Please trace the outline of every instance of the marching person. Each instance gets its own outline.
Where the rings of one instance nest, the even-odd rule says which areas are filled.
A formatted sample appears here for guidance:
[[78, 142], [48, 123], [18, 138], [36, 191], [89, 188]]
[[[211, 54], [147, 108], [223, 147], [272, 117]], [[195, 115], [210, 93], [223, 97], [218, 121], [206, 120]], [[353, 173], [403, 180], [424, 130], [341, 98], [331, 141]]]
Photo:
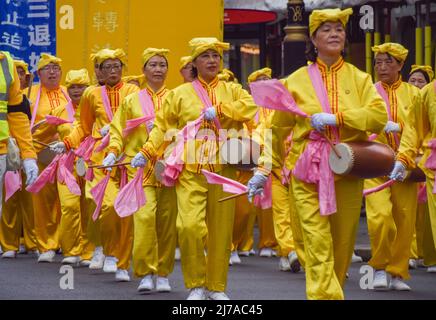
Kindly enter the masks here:
[[[416, 182], [407, 181], [397, 182], [391, 186], [366, 197], [366, 212], [371, 248], [371, 260], [367, 263], [375, 269], [373, 287], [377, 290], [389, 289], [396, 290], [410, 290], [410, 287], [403, 281], [409, 278], [408, 263], [416, 216], [418, 187]], [[375, 71], [380, 81], [375, 85], [381, 96], [385, 99], [389, 120], [384, 129], [384, 133], [379, 135], [375, 141], [381, 143], [389, 145], [397, 154], [397, 160], [394, 170], [402, 171], [406, 168], [414, 168], [416, 152], [418, 145], [418, 137], [416, 133], [416, 114], [421, 108], [421, 97], [418, 88], [402, 81], [400, 73], [408, 54], [408, 50], [398, 43], [385, 43], [373, 47]], [[388, 180], [384, 177], [365, 180], [365, 188], [375, 188]], [[388, 285], [387, 272], [393, 277]], [[400, 144], [404, 144], [404, 148], [400, 148]], [[404, 176], [398, 179], [403, 180]]]
[[[345, 26], [353, 9], [327, 9], [312, 11], [309, 20], [310, 39], [307, 58], [313, 64], [300, 68], [283, 81], [284, 85], [290, 92], [299, 108], [311, 117], [307, 118], [275, 110], [269, 118], [272, 131], [272, 146], [282, 145], [292, 131], [292, 147], [285, 166], [292, 171], [291, 185], [296, 211], [300, 221], [305, 253], [306, 291], [308, 299], [344, 299], [343, 288], [347, 272], [352, 256], [360, 214], [363, 186], [363, 179], [347, 176], [334, 176], [328, 167], [328, 153], [330, 149], [325, 136], [340, 142], [357, 141], [366, 141], [368, 137], [367, 132], [379, 133], [386, 123], [387, 119], [384, 103], [373, 86], [371, 77], [345, 61], [342, 56], [346, 38]], [[271, 168], [271, 147], [266, 143], [263, 156], [259, 160], [260, 166], [248, 184], [249, 198], [262, 192]], [[325, 174], [313, 176], [309, 173], [322, 169]]]
[[[30, 110], [29, 101], [22, 93], [20, 85], [20, 79], [12, 58], [8, 51], [0, 51], [0, 63], [1, 67], [0, 74], [0, 199], [0, 245], [4, 252], [2, 257], [7, 258], [15, 257], [19, 247], [21, 228], [19, 213], [9, 209], [3, 213], [3, 188], [4, 180], [7, 168], [8, 140], [10, 136], [14, 137], [17, 141], [21, 159], [23, 159], [22, 165], [27, 177], [26, 185], [32, 184], [38, 175], [38, 168], [36, 162], [36, 154], [33, 146], [29, 123], [30, 115]], [[26, 216], [24, 213], [21, 218], [26, 222]], [[31, 229], [32, 222], [25, 224]], [[34, 244], [31, 241], [30, 247], [34, 248]]]
[[180, 68], [179, 70], [185, 84], [187, 82], [191, 82], [194, 80], [192, 70], [192, 60], [191, 56], [184, 56], [180, 58]]
[[[83, 206], [83, 202], [82, 195], [73, 194], [69, 189], [66, 183], [57, 180], [57, 191], [59, 196], [61, 215], [59, 225], [59, 241], [61, 250], [64, 257], [62, 261], [63, 264], [79, 265], [82, 260], [89, 261], [92, 256], [93, 250], [83, 253], [85, 242], [82, 227], [87, 225], [81, 222], [84, 217], [82, 212]], [[66, 105], [59, 106], [51, 111], [48, 115], [71, 122], [55, 125], [44, 125], [37, 129], [33, 136], [34, 140], [41, 140], [40, 137], [58, 135], [62, 139], [72, 132], [75, 113], [81, 97], [85, 89], [90, 83], [89, 75], [86, 69], [79, 70], [70, 70], [66, 76], [66, 86], [71, 102]], [[74, 172], [74, 176], [80, 186], [85, 185]]]
[[[85, 95], [83, 95], [79, 106], [80, 120], [69, 135], [52, 147], [57, 153], [62, 153], [78, 146], [83, 139], [91, 135], [95, 142], [92, 155], [90, 160], [92, 164], [101, 164], [105, 156], [106, 148], [98, 150], [104, 137], [109, 133], [111, 119], [126, 96], [140, 89], [135, 85], [122, 82], [122, 70], [125, 63], [125, 52], [121, 49], [104, 49], [95, 54], [94, 58], [105, 80], [105, 86], [97, 86]], [[109, 173], [103, 169], [94, 169], [93, 173], [94, 177], [92, 183], [86, 186], [92, 188], [109, 174], [109, 178], [102, 202], [101, 210], [98, 214], [100, 237], [105, 257], [103, 269], [104, 272], [116, 273], [118, 267], [124, 271], [129, 263], [130, 251], [130, 239], [121, 236], [125, 221], [118, 216], [114, 209], [114, 201], [118, 193], [120, 179], [119, 170], [113, 170]]]
[[[222, 51], [228, 49], [229, 45], [214, 38], [195, 38], [190, 41], [193, 70], [196, 80], [191, 83], [186, 83], [169, 92], [162, 109], [157, 113], [155, 124], [149, 135], [148, 141], [132, 160], [132, 167], [144, 167], [147, 162], [154, 161], [163, 142], [165, 133], [171, 129], [181, 129], [191, 122], [199, 123], [200, 128], [195, 136], [194, 141], [190, 140], [185, 144], [183, 139], [178, 139], [178, 144], [184, 144], [183, 168], [179, 168], [181, 159], [176, 158], [177, 162], [176, 170], [181, 169], [175, 183], [178, 211], [177, 221], [178, 239], [181, 251], [182, 270], [186, 287], [190, 289], [189, 300], [203, 300], [209, 298], [215, 300], [229, 299], [225, 293], [231, 245], [234, 213], [234, 201], [216, 202], [225, 195], [220, 185], [208, 184], [200, 170], [204, 169], [231, 178], [235, 178], [235, 169], [219, 161], [218, 144], [218, 128], [240, 130], [243, 123], [252, 119], [257, 109], [251, 97], [240, 85], [219, 81], [217, 77], [222, 57]], [[207, 245], [207, 259], [204, 250], [205, 238]], [[191, 153], [191, 145], [195, 150]]]
[[[31, 102], [32, 115], [31, 124], [32, 130], [40, 124], [51, 111], [58, 107], [67, 105], [69, 99], [65, 87], [60, 85], [62, 73], [61, 63], [61, 59], [49, 54], [43, 53], [37, 65], [37, 72], [40, 79], [40, 84], [33, 86], [29, 98]], [[35, 234], [36, 236], [39, 255], [38, 262], [52, 262], [59, 247], [58, 229], [60, 214], [60, 204], [56, 184], [48, 184], [36, 194], [32, 194], [34, 213]], [[49, 144], [56, 141], [57, 135], [40, 135], [38, 138], [41, 143]], [[34, 144], [37, 154], [41, 154], [46, 147], [39, 144]], [[41, 172], [45, 169], [48, 164], [43, 164], [39, 158], [38, 163]]]
[[[133, 225], [130, 231], [133, 235], [133, 271], [136, 276], [142, 278], [137, 290], [142, 293], [148, 293], [155, 288], [160, 292], [172, 291], [167, 277], [174, 269], [174, 256], [176, 241], [176, 226], [177, 204], [175, 188], [162, 186], [155, 178], [154, 163], [149, 161], [144, 173], [143, 186], [147, 201], [146, 205], [142, 207], [131, 217], [127, 217]], [[153, 126], [155, 112], [160, 110], [169, 91], [164, 84], [168, 70], [167, 56], [170, 50], [164, 49], [148, 48], [144, 50], [142, 59], [144, 76], [146, 80], [146, 88], [137, 93], [128, 96], [116, 113], [112, 122], [110, 131], [111, 141], [108, 154], [103, 163], [107, 165], [114, 164], [116, 159], [123, 150], [127, 161], [131, 160], [142, 146]], [[124, 136], [123, 132], [129, 120], [143, 117], [149, 115], [154, 117], [136, 127], [130, 134]], [[135, 176], [137, 169], [127, 166], [129, 180]], [[155, 287], [153, 279], [157, 274]]]

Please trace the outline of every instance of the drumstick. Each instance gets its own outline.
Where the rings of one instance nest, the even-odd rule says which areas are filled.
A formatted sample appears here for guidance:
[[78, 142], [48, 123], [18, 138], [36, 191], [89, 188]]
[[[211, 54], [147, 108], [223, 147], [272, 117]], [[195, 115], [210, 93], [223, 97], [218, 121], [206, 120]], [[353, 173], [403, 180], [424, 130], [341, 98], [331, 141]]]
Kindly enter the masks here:
[[108, 168], [121, 166], [130, 165], [131, 162], [125, 162], [123, 163], [119, 163], [111, 165], [104, 166], [100, 164], [96, 165], [91, 165], [87, 167], [89, 168], [94, 168], [103, 169]]
[[323, 136], [327, 141], [338, 158], [341, 159], [341, 157], [337, 149], [336, 150], [336, 146], [333, 143], [325, 133], [326, 132], [321, 132], [321, 133]]
[[234, 194], [230, 196], [223, 198], [219, 199], [218, 202], [221, 202], [229, 200], [235, 198], [245, 195], [249, 194], [248, 193], [248, 191], [238, 194]]
[[51, 146], [50, 145], [37, 140], [33, 139], [33, 142], [37, 144], [44, 145], [42, 146], [49, 147], [50, 149]]

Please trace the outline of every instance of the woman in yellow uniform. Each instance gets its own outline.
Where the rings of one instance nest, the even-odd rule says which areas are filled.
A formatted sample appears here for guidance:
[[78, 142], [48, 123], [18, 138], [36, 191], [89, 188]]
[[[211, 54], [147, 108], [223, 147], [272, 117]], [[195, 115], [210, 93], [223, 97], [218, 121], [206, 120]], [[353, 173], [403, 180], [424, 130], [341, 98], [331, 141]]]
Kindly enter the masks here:
[[434, 149], [432, 148], [433, 140], [436, 136], [436, 80], [434, 80], [421, 89], [422, 97], [422, 105], [423, 109], [422, 116], [418, 121], [422, 126], [424, 139], [422, 145], [424, 153], [419, 165], [426, 175], [426, 181], [428, 205], [429, 214], [425, 216], [424, 225], [423, 249], [424, 265], [428, 267], [426, 272], [436, 273], [436, 195], [434, 194], [435, 172], [433, 168], [429, 169], [426, 164], [427, 160], [432, 153], [434, 154]]
[[[20, 245], [20, 237], [23, 232], [23, 242], [25, 251], [30, 252], [37, 253], [36, 239], [34, 229], [34, 224], [32, 198], [31, 194], [25, 190], [23, 186], [22, 190], [18, 190], [6, 203], [3, 196], [2, 213], [0, 221], [0, 246], [3, 250], [2, 258], [15, 258], [17, 252], [21, 252]], [[20, 92], [22, 95], [26, 94], [25, 90], [29, 84], [27, 79], [30, 75], [27, 64], [21, 60], [14, 60], [14, 64], [16, 68], [18, 76]], [[25, 181], [24, 172], [21, 172], [22, 181]]]
[[179, 70], [185, 84], [187, 82], [192, 82], [194, 79], [192, 73], [192, 60], [191, 56], [184, 56], [180, 58], [180, 68]]
[[[311, 40], [307, 58], [312, 64], [299, 69], [282, 82], [292, 95], [298, 107], [312, 117], [308, 118], [274, 110], [270, 118], [270, 127], [272, 131], [272, 145], [274, 150], [279, 148], [293, 131], [292, 145], [286, 166], [293, 171], [291, 186], [297, 214], [299, 218], [304, 242], [306, 282], [306, 292], [308, 299], [344, 299], [343, 290], [347, 270], [351, 260], [360, 214], [363, 186], [363, 179], [346, 176], [333, 176], [333, 173], [325, 179], [311, 180], [306, 177], [300, 165], [308, 160], [312, 167], [317, 165], [308, 153], [318, 145], [325, 151], [320, 155], [322, 163], [326, 163], [329, 149], [327, 141], [319, 132], [323, 132], [335, 141], [367, 141], [369, 132], [380, 133], [388, 119], [383, 101], [374, 88], [370, 76], [343, 60], [342, 54], [345, 43], [345, 26], [353, 10], [326, 9], [312, 11], [309, 21]], [[272, 166], [269, 147], [266, 143], [263, 155], [260, 160], [260, 166], [248, 184], [250, 198], [262, 191]], [[317, 93], [321, 96], [325, 91], [325, 102], [330, 108], [320, 103]], [[324, 197], [317, 188], [336, 192]], [[317, 79], [318, 91], [312, 83], [312, 79]]]
[[[60, 85], [62, 73], [61, 64], [62, 60], [54, 56], [43, 53], [37, 65], [38, 75], [40, 79], [40, 84], [33, 86], [31, 92], [30, 98], [32, 112], [31, 127], [43, 120], [53, 110], [68, 103], [68, 95], [65, 87]], [[60, 204], [56, 184], [47, 184], [41, 191], [36, 194], [32, 194], [34, 213], [35, 234], [37, 239], [37, 246], [40, 254], [37, 262], [52, 262], [55, 256], [55, 252], [59, 249], [58, 229], [60, 216]], [[57, 135], [39, 135], [39, 141], [48, 144], [56, 141]], [[38, 154], [47, 147], [38, 144], [34, 144], [35, 149]], [[44, 170], [47, 165], [38, 160], [40, 171]]]
[[[72, 193], [64, 182], [57, 181], [57, 189], [60, 201], [61, 211], [61, 215], [59, 225], [59, 242], [64, 258], [61, 263], [67, 264], [78, 265], [81, 260], [90, 260], [92, 255], [92, 250], [82, 257], [84, 241], [82, 230], [82, 197]], [[66, 85], [69, 96], [72, 100], [71, 104], [58, 107], [51, 111], [49, 115], [65, 120], [73, 121], [76, 110], [83, 92], [90, 83], [89, 75], [85, 68], [80, 70], [70, 70], [66, 76]], [[34, 134], [34, 140], [40, 140], [40, 137], [58, 135], [62, 139], [70, 133], [73, 127], [73, 123], [66, 123], [58, 125], [45, 125], [40, 127]], [[76, 181], [83, 187], [83, 184], [75, 174]]]
[[[429, 239], [423, 234], [426, 232], [432, 232], [429, 224], [425, 222], [428, 218], [429, 211], [428, 210], [428, 201], [421, 202], [418, 197], [418, 207], [416, 217], [415, 231], [413, 237], [409, 262], [409, 268], [415, 269], [423, 265], [424, 246], [426, 246], [426, 251], [436, 250], [435, 249], [432, 241], [428, 241], [424, 243], [423, 238]], [[413, 65], [409, 74], [408, 83], [421, 89], [433, 79], [434, 73], [431, 66], [421, 65]], [[420, 183], [419, 188], [418, 195], [426, 188], [425, 183]], [[420, 117], [416, 117], [419, 124]], [[422, 149], [418, 154], [422, 155]]]
[[[409, 286], [402, 281], [409, 278], [408, 263], [415, 222], [417, 203], [417, 184], [411, 181], [397, 182], [390, 187], [366, 197], [366, 212], [371, 248], [371, 259], [368, 263], [375, 269], [373, 287], [377, 290], [388, 289], [387, 273], [391, 274], [392, 279], [388, 287], [394, 290], [410, 290]], [[375, 70], [380, 82], [375, 85], [385, 101], [387, 106], [389, 120], [384, 129], [384, 133], [380, 134], [375, 141], [388, 145], [397, 153], [397, 157], [406, 168], [415, 166], [415, 152], [418, 143], [415, 126], [416, 113], [421, 109], [421, 97], [418, 88], [402, 81], [400, 73], [408, 52], [404, 47], [396, 43], [386, 43], [372, 48], [375, 53]], [[386, 177], [365, 180], [365, 188], [373, 188], [387, 181]], [[406, 144], [411, 147], [401, 151], [400, 144]]]
[[[193, 83], [185, 83], [170, 92], [167, 97], [161, 110], [157, 115], [155, 125], [149, 136], [148, 140], [139, 153], [132, 159], [132, 166], [143, 166], [156, 157], [161, 146], [164, 142], [165, 133], [171, 129], [181, 129], [191, 122], [199, 119], [200, 129], [192, 140], [188, 140], [184, 145], [183, 159], [184, 163], [175, 185], [177, 196], [178, 213], [177, 220], [178, 237], [182, 258], [182, 269], [186, 288], [190, 289], [189, 299], [203, 300], [207, 298], [206, 288], [210, 299], [228, 299], [225, 291], [231, 246], [234, 212], [234, 201], [217, 202], [224, 194], [220, 185], [209, 185], [200, 170], [204, 169], [231, 178], [235, 178], [235, 170], [229, 166], [221, 163], [218, 150], [218, 128], [241, 130], [243, 123], [252, 119], [257, 109], [250, 95], [237, 84], [219, 81], [217, 77], [222, 57], [222, 49], [228, 49], [229, 45], [214, 38], [194, 38], [189, 43], [192, 50], [193, 68], [196, 79]], [[207, 259], [204, 252], [204, 241], [207, 236]]]
[[[143, 182], [147, 203], [133, 215], [133, 254], [133, 269], [135, 276], [142, 278], [137, 290], [142, 293], [148, 293], [155, 288], [160, 292], [171, 291], [168, 276], [173, 270], [174, 264], [174, 255], [176, 240], [176, 226], [177, 206], [175, 188], [162, 186], [155, 178], [154, 163], [150, 162], [145, 170]], [[143, 51], [143, 71], [147, 83], [146, 88], [127, 97], [115, 115], [110, 128], [111, 140], [108, 157], [103, 162], [111, 165], [122, 151], [126, 156], [126, 160], [131, 160], [142, 146], [153, 126], [154, 119], [150, 119], [146, 122], [138, 126], [129, 135], [122, 135], [128, 120], [143, 117], [149, 115], [153, 116], [160, 110], [169, 91], [165, 85], [165, 81], [168, 69], [167, 55], [170, 50], [164, 49], [148, 48]], [[138, 169], [128, 167], [128, 173], [129, 179], [133, 179]], [[154, 286], [153, 276], [158, 275]]]
[[[96, 54], [95, 58], [105, 78], [105, 85], [93, 88], [92, 91], [82, 97], [79, 107], [80, 119], [71, 133], [53, 147], [56, 152], [61, 153], [72, 148], [77, 148], [82, 140], [90, 134], [96, 141], [91, 158], [91, 164], [102, 164], [107, 148], [96, 153], [96, 149], [100, 146], [103, 137], [109, 133], [110, 121], [125, 97], [130, 94], [139, 91], [138, 87], [132, 84], [127, 84], [121, 81], [122, 71], [124, 64], [125, 53], [120, 49], [103, 49]], [[119, 170], [112, 170], [104, 195], [101, 210], [98, 217], [101, 240], [105, 257], [103, 271], [107, 272], [116, 273], [118, 268], [124, 270], [129, 263], [130, 251], [129, 245], [131, 241], [125, 237], [121, 237], [122, 230], [125, 226], [123, 221], [114, 210], [114, 202], [119, 190]], [[88, 187], [93, 187], [108, 174], [106, 170], [95, 169], [92, 184]]]

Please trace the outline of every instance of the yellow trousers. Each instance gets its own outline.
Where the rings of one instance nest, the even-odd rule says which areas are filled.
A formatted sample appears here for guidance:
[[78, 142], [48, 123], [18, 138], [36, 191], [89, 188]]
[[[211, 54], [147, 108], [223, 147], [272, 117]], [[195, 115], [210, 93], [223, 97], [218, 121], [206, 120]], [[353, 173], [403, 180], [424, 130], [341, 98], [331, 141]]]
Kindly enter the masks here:
[[417, 208], [415, 228], [412, 240], [410, 258], [415, 259], [419, 259], [423, 258], [423, 239], [424, 227], [425, 215], [428, 214], [428, 206], [427, 202], [425, 203], [418, 203]]
[[[18, 251], [19, 249], [21, 233], [23, 232], [24, 244], [27, 251], [32, 251], [37, 249], [35, 232], [34, 231], [34, 221], [32, 199], [32, 195], [23, 189], [24, 190], [17, 191], [8, 201], [3, 203], [2, 215], [0, 221], [0, 245], [4, 251]], [[25, 177], [23, 176], [23, 181], [25, 181]]]
[[81, 202], [80, 200], [81, 196], [73, 194], [69, 191], [67, 186], [58, 182], [57, 185], [61, 208], [61, 217], [59, 225], [59, 237], [62, 253], [65, 257], [72, 256], [79, 256], [82, 252], [81, 209]]
[[92, 216], [95, 210], [96, 206], [91, 194], [90, 191], [97, 183], [95, 179], [92, 181], [85, 181], [85, 200], [84, 198], [85, 203], [83, 213], [84, 217], [83, 222], [87, 226], [82, 230], [86, 230], [86, 234], [89, 241], [96, 247], [102, 246], [101, 242], [100, 231], [100, 225], [99, 220], [93, 221]]
[[428, 210], [425, 215], [423, 235], [423, 247], [424, 265], [428, 266], [432, 266], [436, 265], [436, 195], [433, 193], [434, 181], [428, 178], [426, 182], [427, 190], [428, 206]]
[[[226, 287], [232, 239], [235, 200], [216, 202], [221, 198], [226, 196], [220, 185], [209, 185], [203, 175], [184, 170], [180, 174], [176, 187], [178, 210], [177, 223], [178, 237], [181, 253], [181, 263], [185, 286], [191, 288], [204, 286], [210, 291], [225, 291]], [[234, 180], [236, 175], [234, 168], [224, 167], [219, 174]], [[204, 239], [207, 235], [207, 258], [204, 253]]]
[[177, 233], [176, 222], [178, 210], [177, 209], [177, 196], [175, 187], [160, 187], [156, 189], [157, 201], [156, 227], [158, 246], [158, 276], [166, 277], [173, 272], [175, 260], [175, 249], [177, 241]]
[[[81, 216], [80, 215], [81, 227], [81, 243], [82, 251], [80, 255], [82, 260], [88, 260], [92, 259], [93, 253], [95, 248], [95, 244], [90, 240], [88, 226], [90, 222], [93, 211], [91, 213], [88, 207], [89, 202], [86, 196], [86, 185], [87, 181], [80, 177], [77, 177], [77, 181], [81, 189], [82, 193], [80, 198], [81, 212], [80, 210]], [[95, 202], [91, 209], [95, 210]]]
[[[408, 265], [411, 244], [415, 227], [415, 223], [417, 206], [417, 183], [407, 182], [397, 182], [390, 187], [370, 195], [366, 197], [366, 211], [368, 227], [368, 231], [371, 245], [371, 252], [372, 256], [368, 264], [377, 270], [385, 270], [394, 276], [400, 277], [403, 279], [409, 279]], [[385, 182], [386, 178], [377, 178], [365, 180], [365, 188], [373, 188]]]
[[[46, 252], [50, 250], [58, 250], [60, 246], [59, 244], [58, 229], [61, 214], [60, 209], [60, 204], [57, 187], [57, 183], [56, 182], [52, 184], [49, 183], [36, 194], [32, 194], [32, 198], [34, 211], [34, 217], [35, 233], [37, 241], [37, 246], [40, 253]], [[38, 163], [40, 173], [46, 168], [42, 164]]]
[[349, 177], [344, 177], [335, 182], [337, 212], [328, 216], [320, 216], [317, 186], [314, 184], [308, 184], [292, 177], [292, 190], [294, 195], [295, 205], [300, 221], [304, 243], [305, 253], [306, 291], [307, 299], [344, 299], [342, 287], [344, 283], [353, 252], [356, 234], [358, 227], [363, 189], [363, 180]]

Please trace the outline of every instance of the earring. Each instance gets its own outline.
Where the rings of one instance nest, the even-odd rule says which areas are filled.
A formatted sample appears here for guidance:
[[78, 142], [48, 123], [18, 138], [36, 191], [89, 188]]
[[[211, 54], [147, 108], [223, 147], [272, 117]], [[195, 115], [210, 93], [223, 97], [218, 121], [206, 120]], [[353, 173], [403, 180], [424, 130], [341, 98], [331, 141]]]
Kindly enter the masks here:
[[318, 50], [315, 46], [314, 49], [314, 50], [316, 54], [318, 54]]

